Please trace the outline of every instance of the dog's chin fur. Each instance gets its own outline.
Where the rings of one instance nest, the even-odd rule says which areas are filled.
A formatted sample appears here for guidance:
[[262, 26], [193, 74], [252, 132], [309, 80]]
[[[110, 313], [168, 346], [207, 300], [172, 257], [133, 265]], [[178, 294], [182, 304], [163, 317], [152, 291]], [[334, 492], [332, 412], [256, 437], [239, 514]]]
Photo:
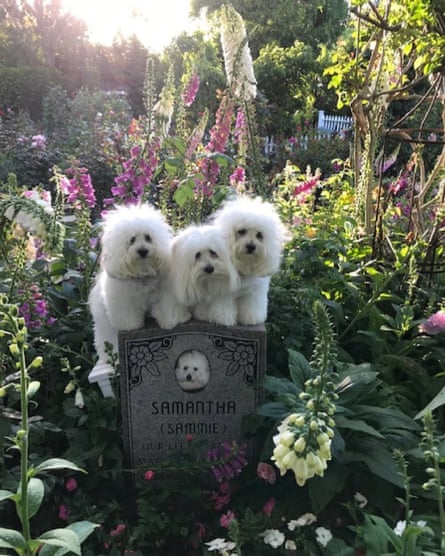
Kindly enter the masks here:
[[149, 205], [121, 207], [109, 212], [104, 219], [101, 241], [102, 245], [101, 270], [90, 293], [89, 303], [94, 323], [95, 343], [100, 362], [106, 362], [104, 343], [109, 342], [117, 352], [117, 334], [119, 330], [132, 330], [143, 326], [155, 300], [161, 279], [166, 273], [170, 263], [171, 241], [171, 231], [160, 212]]
[[240, 197], [240, 198], [226, 202], [211, 220], [215, 226], [220, 228], [228, 243], [232, 261], [240, 276], [240, 286], [235, 294], [237, 306], [237, 321], [241, 324], [250, 325], [259, 324], [265, 321], [267, 314], [267, 300], [269, 281], [271, 276], [278, 271], [284, 244], [288, 236], [287, 232], [274, 206], [258, 198]]
[[172, 270], [171, 281], [173, 293], [178, 303], [187, 308], [195, 318], [219, 324], [232, 325], [236, 323], [236, 317], [232, 302], [233, 294], [239, 287], [239, 276], [231, 260], [227, 244], [220, 230], [214, 226], [204, 225], [202, 226], [190, 226], [180, 233], [174, 240], [172, 248]]

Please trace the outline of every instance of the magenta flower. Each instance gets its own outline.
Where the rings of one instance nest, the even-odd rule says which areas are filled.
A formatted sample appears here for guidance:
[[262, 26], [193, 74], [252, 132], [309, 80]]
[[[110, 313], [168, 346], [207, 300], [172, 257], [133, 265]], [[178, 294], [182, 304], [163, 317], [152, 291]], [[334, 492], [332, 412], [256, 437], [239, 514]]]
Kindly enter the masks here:
[[123, 201], [127, 204], [136, 204], [143, 196], [146, 190], [150, 185], [154, 174], [159, 162], [159, 140], [154, 140], [151, 142], [146, 142], [144, 149], [139, 145], [134, 146], [130, 151], [130, 158], [122, 163], [123, 172], [114, 179], [115, 185], [110, 189], [115, 198], [104, 199], [104, 204], [114, 204], [116, 200]]
[[237, 188], [235, 187], [243, 186], [245, 183], [245, 177], [246, 179], [244, 167], [238, 166], [231, 175], [230, 178], [230, 182], [231, 186]]
[[391, 183], [389, 187], [390, 194], [391, 193], [395, 195], [404, 190], [408, 187], [408, 179], [406, 175], [401, 175], [396, 181]]
[[[208, 154], [225, 152], [229, 141], [232, 122], [234, 111], [234, 101], [227, 96], [224, 96], [216, 113], [214, 126], [210, 129], [210, 139], [206, 147], [206, 151]], [[210, 158], [202, 158], [201, 163], [201, 170], [205, 178], [199, 182], [198, 186], [207, 197], [213, 195], [213, 186], [216, 184], [220, 171], [218, 163]]]
[[62, 190], [67, 196], [67, 202], [71, 204], [76, 208], [79, 209], [83, 207], [94, 208], [96, 202], [95, 191], [91, 181], [91, 178], [86, 168], [70, 168], [66, 170], [67, 177], [65, 176], [61, 179], [60, 184]]
[[221, 516], [219, 522], [221, 526], [228, 529], [235, 516], [234, 512], [229, 510], [229, 511]]
[[65, 487], [68, 492], [74, 492], [77, 488], [78, 487], [77, 482], [74, 478], [71, 478], [67, 480], [65, 484]]
[[276, 503], [275, 498], [272, 497], [267, 500], [262, 509], [262, 511], [265, 515], [270, 516], [275, 508]]
[[214, 504], [214, 509], [219, 512], [223, 507], [228, 505], [231, 500], [231, 488], [229, 482], [224, 482], [219, 485], [219, 490], [211, 493], [210, 499]]
[[38, 135], [32, 136], [31, 141], [32, 141], [31, 146], [33, 148], [41, 149], [45, 149], [46, 145], [46, 138], [44, 135], [40, 134]]
[[419, 325], [419, 331], [426, 334], [431, 335], [435, 335], [440, 333], [445, 332], [445, 310], [439, 310]]
[[64, 504], [61, 504], [59, 507], [59, 512], [58, 514], [60, 519], [67, 521], [69, 517], [69, 512], [67, 508]]
[[198, 74], [194, 73], [191, 77], [185, 88], [183, 95], [183, 101], [186, 107], [190, 107], [193, 103], [195, 99], [199, 89], [200, 83], [200, 79]]
[[225, 442], [219, 446], [208, 451], [207, 458], [208, 462], [213, 462], [212, 471], [217, 481], [221, 483], [222, 482], [232, 478], [240, 473], [245, 465], [247, 465], [247, 460], [245, 456], [246, 452], [246, 446], [244, 445], [239, 446], [234, 440], [233, 443]]
[[37, 329], [45, 324], [49, 325], [54, 323], [56, 320], [52, 317], [49, 316], [48, 306], [46, 301], [43, 297], [38, 285], [32, 285], [29, 289], [25, 297], [25, 292], [21, 292], [25, 298], [18, 308], [20, 316], [24, 317], [26, 327], [29, 329]]
[[303, 203], [309, 195], [311, 195], [315, 190], [319, 182], [319, 176], [315, 176], [308, 179], [302, 183], [296, 186], [293, 192], [294, 197], [297, 197], [300, 203]]
[[119, 524], [114, 528], [110, 531], [110, 535], [114, 537], [115, 536], [117, 536], [121, 534], [125, 531], [126, 527], [123, 523]]
[[275, 484], [276, 478], [276, 472], [274, 466], [268, 463], [264, 462], [259, 462], [257, 468], [257, 476], [262, 479], [267, 483], [271, 485]]

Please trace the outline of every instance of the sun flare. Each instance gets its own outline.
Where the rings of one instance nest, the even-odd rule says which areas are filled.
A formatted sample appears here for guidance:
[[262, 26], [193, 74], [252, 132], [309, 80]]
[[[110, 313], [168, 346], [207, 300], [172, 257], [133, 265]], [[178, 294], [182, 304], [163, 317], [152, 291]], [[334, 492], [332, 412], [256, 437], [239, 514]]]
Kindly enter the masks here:
[[188, 0], [129, 0], [125, 2], [118, 0], [62, 0], [63, 8], [86, 23], [91, 40], [95, 42], [110, 45], [115, 37], [120, 34], [125, 38], [135, 34], [141, 42], [152, 51], [159, 52], [170, 43], [173, 37], [186, 30], [192, 30], [192, 23], [188, 16], [189, 6]]

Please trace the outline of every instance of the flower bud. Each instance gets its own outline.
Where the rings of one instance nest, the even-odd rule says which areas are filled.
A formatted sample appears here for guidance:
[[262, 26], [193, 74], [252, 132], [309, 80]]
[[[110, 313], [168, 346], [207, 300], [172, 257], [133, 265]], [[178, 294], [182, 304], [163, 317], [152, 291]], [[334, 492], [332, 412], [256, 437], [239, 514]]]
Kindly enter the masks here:
[[283, 466], [284, 466], [289, 469], [294, 469], [298, 459], [294, 451], [290, 451], [283, 457], [282, 462]]
[[42, 365], [43, 361], [43, 357], [39, 356], [35, 357], [30, 366], [32, 367], [30, 368], [40, 368]]
[[320, 448], [325, 444], [330, 442], [329, 436], [325, 433], [323, 432], [318, 435], [317, 436], [317, 443], [319, 444]]
[[297, 427], [301, 428], [305, 423], [305, 416], [301, 414], [295, 414], [294, 423]]
[[19, 349], [17, 344], [16, 343], [12, 343], [10, 344], [9, 345], [9, 350], [12, 355], [18, 355], [19, 353]]
[[287, 430], [280, 435], [280, 443], [286, 446], [290, 446], [294, 443], [295, 439], [295, 437], [294, 433], [288, 430]]
[[304, 437], [302, 436], [300, 436], [296, 441], [294, 444], [294, 448], [295, 452], [300, 453], [302, 453], [305, 449], [306, 445], [306, 441]]
[[278, 444], [274, 449], [272, 459], [278, 462], [279, 461], [281, 462], [283, 458], [289, 451], [288, 447], [287, 447], [282, 444]]

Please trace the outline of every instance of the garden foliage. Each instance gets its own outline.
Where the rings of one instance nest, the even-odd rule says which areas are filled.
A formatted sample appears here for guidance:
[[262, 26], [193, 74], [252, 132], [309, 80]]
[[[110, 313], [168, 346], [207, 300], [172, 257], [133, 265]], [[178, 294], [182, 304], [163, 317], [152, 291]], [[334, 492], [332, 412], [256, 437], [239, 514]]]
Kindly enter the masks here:
[[[192, 107], [201, 82], [193, 66], [178, 84], [170, 71], [159, 96], [154, 90], [152, 65], [148, 61], [145, 88], [145, 115], [132, 120], [125, 99], [82, 90], [70, 100], [59, 86], [49, 92], [44, 119], [45, 133], [25, 114], [4, 113], [0, 125], [1, 155], [0, 224], [0, 442], [1, 446], [0, 545], [5, 554], [42, 555], [82, 554], [86, 556], [213, 554], [402, 555], [445, 555], [445, 519], [441, 478], [444, 449], [445, 282], [443, 272], [443, 171], [434, 160], [429, 167], [398, 159], [397, 148], [390, 167], [378, 166], [379, 142], [371, 150], [365, 136], [366, 157], [368, 198], [359, 187], [354, 158], [333, 158], [329, 172], [299, 165], [298, 149], [272, 177], [266, 173], [256, 129], [253, 69], [241, 17], [229, 6], [220, 13], [228, 84], [214, 116], [205, 111], [195, 118]], [[229, 440], [220, 446], [207, 446], [188, 436], [188, 450], [151, 469], [129, 469], [124, 465], [118, 380], [113, 385], [117, 398], [105, 398], [87, 379], [95, 360], [87, 298], [98, 265], [100, 212], [113, 205], [146, 200], [161, 208], [175, 230], [202, 220], [229, 195], [239, 192], [260, 195], [275, 203], [290, 232], [280, 271], [272, 280], [269, 296], [267, 375], [261, 385], [266, 399], [245, 421], [245, 437], [254, 437], [262, 448], [255, 458], [247, 458], [244, 445]], [[176, 470], [178, 478], [157, 484], [156, 474], [166, 468]], [[214, 485], [202, 488], [196, 478], [203, 471], [213, 474]]]

